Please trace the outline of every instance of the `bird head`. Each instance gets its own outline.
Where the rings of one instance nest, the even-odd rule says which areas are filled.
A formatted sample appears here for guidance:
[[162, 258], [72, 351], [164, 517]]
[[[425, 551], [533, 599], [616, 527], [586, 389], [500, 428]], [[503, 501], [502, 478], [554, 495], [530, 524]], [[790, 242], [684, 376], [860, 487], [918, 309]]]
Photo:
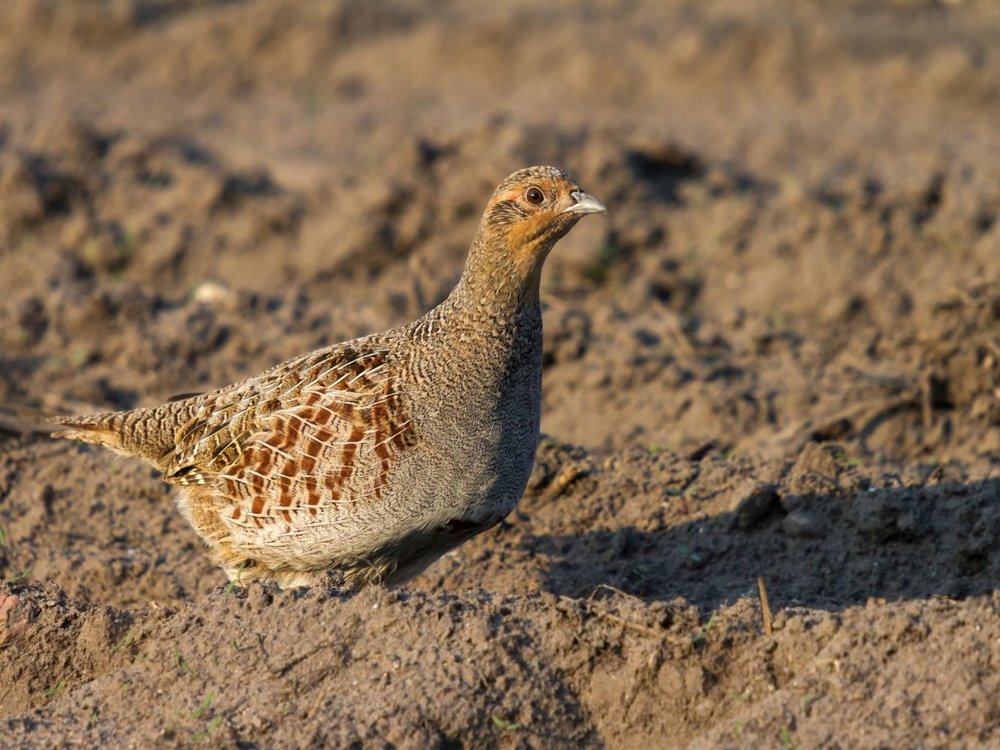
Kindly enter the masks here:
[[526, 275], [536, 275], [549, 251], [585, 214], [606, 212], [606, 208], [600, 201], [583, 191], [571, 175], [555, 167], [535, 166], [517, 171], [504, 180], [495, 191], [487, 206], [480, 230], [493, 252], [507, 253], [518, 269]]

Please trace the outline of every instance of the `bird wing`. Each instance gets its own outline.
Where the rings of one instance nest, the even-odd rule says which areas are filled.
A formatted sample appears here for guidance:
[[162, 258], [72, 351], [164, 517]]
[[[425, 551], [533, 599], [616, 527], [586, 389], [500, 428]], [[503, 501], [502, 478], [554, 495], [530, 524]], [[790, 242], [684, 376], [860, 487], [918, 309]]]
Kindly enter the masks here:
[[251, 381], [207, 395], [199, 413], [178, 431], [175, 451], [165, 473], [166, 480], [182, 485], [210, 485], [219, 499], [219, 510], [227, 524], [259, 529], [268, 524], [316, 517], [325, 505], [348, 501], [379, 500], [396, 456], [414, 442], [413, 430], [391, 370], [389, 350], [360, 340], [326, 349], [282, 365]]

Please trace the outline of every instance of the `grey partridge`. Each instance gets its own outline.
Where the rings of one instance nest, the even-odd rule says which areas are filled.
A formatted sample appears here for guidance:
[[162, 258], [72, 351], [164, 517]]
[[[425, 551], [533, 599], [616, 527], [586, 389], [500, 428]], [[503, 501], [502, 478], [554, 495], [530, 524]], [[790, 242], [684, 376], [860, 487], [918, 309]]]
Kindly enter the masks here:
[[500, 184], [487, 205], [458, 284], [442, 303], [410, 324], [324, 348], [285, 362], [241, 383], [149, 408], [52, 420], [64, 428], [53, 435], [102, 445], [121, 454], [143, 458], [162, 471], [165, 481], [179, 486], [178, 507], [207, 544], [214, 559], [233, 581], [273, 580], [283, 587], [309, 585], [328, 570], [340, 570], [348, 582], [396, 585], [413, 577], [449, 550], [502, 521], [519, 502], [532, 468], [539, 435], [542, 357], [542, 318], [539, 297], [540, 271], [550, 250], [584, 215], [606, 211], [601, 202], [581, 190], [570, 174], [552, 167], [532, 167], [515, 172]]

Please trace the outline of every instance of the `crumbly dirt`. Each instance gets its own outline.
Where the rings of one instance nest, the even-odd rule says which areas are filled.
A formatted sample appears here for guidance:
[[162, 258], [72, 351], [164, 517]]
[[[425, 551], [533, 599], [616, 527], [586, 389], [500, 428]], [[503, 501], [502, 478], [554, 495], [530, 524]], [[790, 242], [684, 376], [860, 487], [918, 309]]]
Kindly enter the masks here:
[[[1000, 8], [989, 0], [605, 2], [311, 2], [148, 0], [16, 0], [0, 10], [0, 747], [935, 747], [996, 747], [1000, 742], [1000, 133]], [[405, 590], [346, 592], [336, 584], [293, 591], [227, 585], [175, 508], [168, 488], [145, 466], [84, 446], [52, 442], [40, 427], [44, 414], [140, 406], [234, 381], [302, 351], [412, 319], [448, 294], [490, 189], [508, 172], [534, 162], [564, 166], [611, 208], [607, 219], [587, 219], [552, 253], [543, 278], [546, 332], [543, 440], [526, 498], [504, 524], [451, 553]], [[758, 578], [765, 582], [770, 618], [762, 609]]]

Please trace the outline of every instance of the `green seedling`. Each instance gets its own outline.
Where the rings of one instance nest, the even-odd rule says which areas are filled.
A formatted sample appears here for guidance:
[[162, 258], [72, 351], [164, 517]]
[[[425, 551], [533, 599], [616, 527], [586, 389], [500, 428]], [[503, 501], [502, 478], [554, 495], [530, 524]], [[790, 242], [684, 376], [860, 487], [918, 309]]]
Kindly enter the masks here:
[[194, 711], [192, 715], [195, 719], [200, 718], [206, 714], [210, 709], [214, 700], [214, 692], [210, 690], [206, 692], [206, 693], [200, 706]]
[[69, 357], [69, 363], [74, 367], [79, 367], [85, 364], [90, 358], [90, 351], [85, 347], [74, 347], [71, 351]]
[[21, 570], [17, 575], [10, 579], [10, 583], [19, 583], [24, 581], [30, 576], [31, 570], [30, 568], [26, 568]]
[[200, 743], [210, 738], [218, 728], [221, 723], [222, 717], [220, 716], [214, 716], [208, 723], [205, 729], [195, 735], [193, 739], [196, 743]]
[[189, 667], [178, 650], [175, 649], [173, 656], [174, 660], [175, 668], [185, 673], [189, 673], [191, 671]]
[[129, 629], [120, 641], [114, 645], [111, 649], [113, 653], [117, 652], [123, 648], [130, 646], [134, 642], [135, 632], [135, 626]]
[[685, 544], [681, 544], [676, 547], [676, 551], [689, 559], [693, 562], [697, 563], [702, 561], [702, 557], [691, 547]]
[[51, 687], [44, 692], [45, 697], [51, 699], [61, 694], [65, 688], [66, 684], [64, 679], [60, 679], [55, 686]]
[[247, 566], [247, 561], [243, 560], [238, 567], [236, 571], [236, 578], [227, 584], [224, 590], [225, 595], [229, 595], [240, 583], [242, 573]]
[[133, 232], [125, 232], [120, 238], [118, 242], [118, 248], [121, 254], [128, 257], [134, 254], [138, 247], [139, 243], [139, 239], [137, 234]]
[[713, 612], [704, 626], [700, 629], [698, 633], [693, 636], [692, 641], [697, 644], [706, 641], [709, 634], [713, 628], [717, 613]]
[[495, 726], [504, 731], [518, 731], [523, 725], [519, 722], [509, 722], [502, 719], [494, 714], [492, 714], [490, 718]]

